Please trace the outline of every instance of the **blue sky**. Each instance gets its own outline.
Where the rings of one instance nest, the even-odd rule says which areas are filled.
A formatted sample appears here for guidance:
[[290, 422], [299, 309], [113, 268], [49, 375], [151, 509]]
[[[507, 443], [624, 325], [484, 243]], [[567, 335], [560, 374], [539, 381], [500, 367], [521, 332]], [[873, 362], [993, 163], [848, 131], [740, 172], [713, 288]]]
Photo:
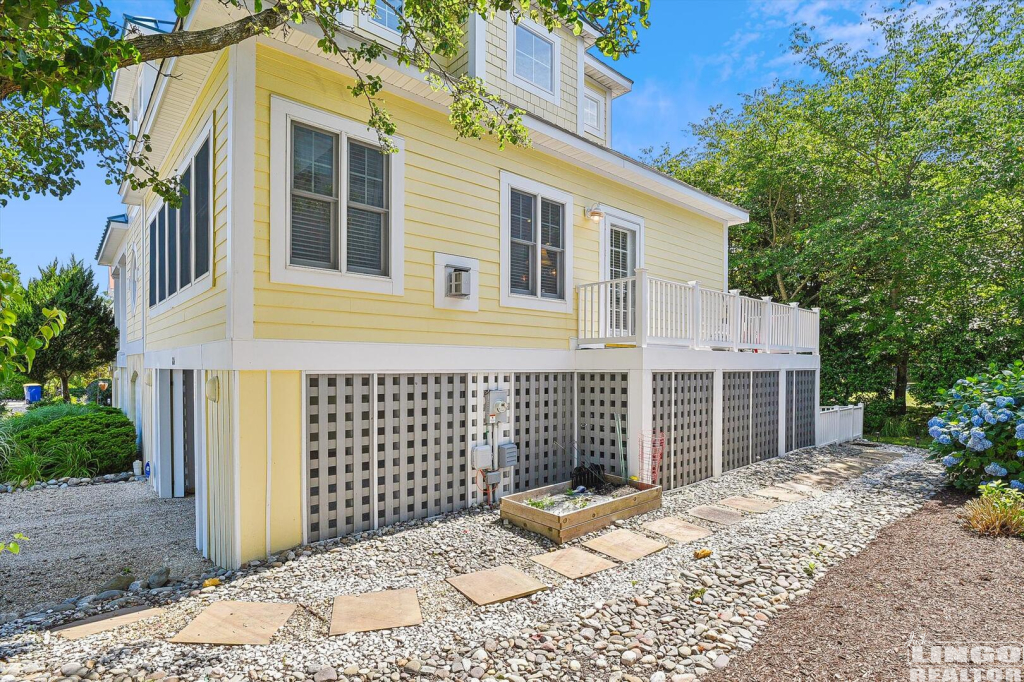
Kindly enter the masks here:
[[[721, 103], [735, 107], [742, 94], [770, 84], [777, 78], [806, 76], [787, 51], [790, 28], [801, 21], [814, 26], [821, 37], [839, 39], [862, 47], [869, 36], [860, 21], [861, 12], [875, 10], [870, 0], [652, 0], [651, 29], [641, 32], [639, 53], [613, 65], [635, 81], [633, 91], [615, 102], [613, 110], [613, 147], [635, 157], [643, 148], [669, 146], [676, 151], [687, 142], [688, 123], [704, 118], [710, 106]], [[106, 185], [102, 174], [89, 159], [79, 175], [82, 184], [63, 201], [48, 197], [12, 200], [0, 212], [0, 249], [18, 265], [24, 279], [36, 275], [38, 266], [58, 258], [65, 261], [72, 253], [94, 265], [93, 256], [107, 216], [122, 212], [115, 186]], [[106, 3], [116, 15], [126, 13], [153, 16], [156, 6], [165, 8], [164, 18], [173, 18], [173, 5], [171, 1], [130, 0]]]

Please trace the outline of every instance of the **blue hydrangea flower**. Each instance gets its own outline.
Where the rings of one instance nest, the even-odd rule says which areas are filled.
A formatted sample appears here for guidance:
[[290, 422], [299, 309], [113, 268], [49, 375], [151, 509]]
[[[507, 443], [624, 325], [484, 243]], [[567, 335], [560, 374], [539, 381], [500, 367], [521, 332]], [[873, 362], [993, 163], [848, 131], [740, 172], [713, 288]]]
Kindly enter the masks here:
[[1024, 491], [1024, 481], [1016, 480], [1010, 481], [1010, 488], [1016, 490], [1020, 490]]
[[942, 434], [935, 440], [941, 445], [950, 445], [952, 441], [950, 436], [947, 434]]
[[934, 416], [926, 423], [930, 427], [943, 427], [947, 424], [945, 420], [938, 416]]
[[1006, 423], [1012, 418], [1013, 414], [1008, 410], [1003, 407], [995, 412], [996, 421], [1000, 423]]
[[962, 444], [966, 445], [970, 438], [970, 433], [967, 431], [963, 431], [958, 437], [958, 441]]
[[1011, 397], [995, 397], [995, 403], [998, 408], [1004, 408], [1011, 405], [1015, 405], [1015, 400]]
[[988, 449], [992, 447], [993, 443], [985, 437], [985, 433], [980, 429], [976, 428], [971, 431], [969, 442], [966, 444], [968, 449], [980, 452]]
[[942, 459], [941, 462], [946, 468], [950, 468], [954, 466], [960, 462], [961, 458], [952, 455], [948, 455]]
[[944, 433], [941, 427], [937, 426], [933, 426], [929, 428], [928, 432], [931, 437], [936, 440]]
[[990, 424], [994, 424], [997, 423], [997, 417], [994, 413], [990, 412], [986, 412], [984, 416], [985, 421]]
[[985, 467], [984, 471], [990, 475], [998, 477], [1006, 476], [1008, 470], [994, 461]]
[[1016, 438], [1024, 440], [1024, 422], [1017, 425], [1015, 432], [1015, 436]]
[[961, 395], [958, 391], [954, 390], [950, 392], [951, 397], [955, 400], [957, 400], [961, 399]]
[[983, 417], [979, 415], [974, 415], [971, 419], [972, 424], [977, 427], [981, 426], [985, 421]]
[[1018, 450], [1016, 454], [1017, 457], [1023, 459], [1024, 459], [1024, 450]]

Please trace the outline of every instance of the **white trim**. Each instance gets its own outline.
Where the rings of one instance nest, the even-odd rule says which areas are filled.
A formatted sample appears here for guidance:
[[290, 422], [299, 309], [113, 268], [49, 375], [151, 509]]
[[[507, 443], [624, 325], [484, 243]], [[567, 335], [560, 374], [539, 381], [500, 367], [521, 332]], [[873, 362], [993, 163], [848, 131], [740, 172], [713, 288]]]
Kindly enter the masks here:
[[[300, 376], [301, 385], [300, 389], [301, 397], [301, 416], [302, 422], [300, 430], [301, 442], [300, 459], [301, 504], [302, 544], [309, 544], [308, 523], [308, 475], [307, 426], [308, 384], [305, 371]], [[370, 412], [376, 415], [376, 408]]]
[[619, 73], [592, 54], [587, 53], [584, 57], [583, 66], [584, 71], [589, 68], [594, 70], [602, 77], [607, 79], [623, 90], [622, 94], [628, 93], [633, 88], [633, 81]]
[[[502, 170], [500, 174], [500, 306], [565, 313], [573, 313], [573, 236], [576, 218], [572, 194], [524, 177]], [[538, 294], [534, 296], [511, 294], [508, 276], [510, 269], [510, 195], [511, 189], [520, 190], [564, 205], [564, 224], [563, 229], [565, 236], [564, 252], [563, 299], [548, 299], [540, 297], [539, 286], [539, 254], [537, 260]], [[536, 225], [538, 246], [541, 241], [540, 226]]]
[[195, 441], [196, 479], [196, 525], [197, 547], [205, 558], [209, 558], [208, 498], [209, 494], [206, 443], [206, 415], [205, 372], [201, 370], [194, 370], [195, 383], [194, 387], [196, 406], [194, 411], [196, 415]]
[[723, 291], [729, 291], [729, 222], [723, 222]]
[[[435, 251], [434, 258], [434, 307], [440, 309], [448, 309], [475, 312], [479, 310], [479, 260]], [[471, 279], [470, 292], [469, 298], [458, 298], [446, 296], [446, 266], [453, 266], [469, 269]]]
[[[213, 278], [215, 239], [215, 192], [214, 171], [215, 141], [213, 135], [213, 118], [211, 114], [189, 147], [179, 157], [174, 173], [177, 177], [184, 170], [184, 166], [191, 164], [196, 154], [205, 142], [209, 140], [209, 177], [210, 181], [209, 194], [209, 237], [208, 252], [209, 262], [207, 272], [198, 278], [195, 277], [195, 223], [192, 224], [190, 255], [193, 259], [191, 269], [193, 277], [189, 284], [178, 288], [174, 294], [169, 294], [162, 300], [149, 307], [148, 287], [149, 277], [145, 277], [145, 291], [144, 302], [149, 317], [157, 317], [210, 290], [213, 284]], [[148, 243], [149, 237], [149, 227], [152, 221], [166, 206], [165, 202], [157, 200], [142, 226], [143, 240]], [[180, 248], [176, 267], [180, 270]], [[170, 232], [168, 228], [165, 232], [165, 238], [169, 238]], [[160, 257], [158, 249], [156, 253], [158, 266]], [[165, 224], [169, 229], [169, 221], [165, 220]], [[149, 243], [149, 249], [154, 249], [153, 245]], [[193, 167], [193, 179], [195, 171]]]
[[[298, 121], [337, 133], [342, 141], [339, 151], [343, 161], [339, 168], [341, 179], [340, 202], [344, 203], [345, 189], [344, 141], [349, 137], [375, 146], [379, 143], [375, 132], [363, 123], [273, 95], [271, 99], [270, 183], [271, 281], [276, 282], [400, 296], [404, 295], [404, 213], [405, 193], [404, 184], [405, 144], [402, 138], [392, 137], [398, 151], [390, 156], [389, 218], [389, 276], [383, 277], [297, 266], [288, 263], [290, 136], [291, 122]], [[344, 219], [339, 227], [340, 241], [344, 242]], [[343, 256], [339, 266], [344, 267]]]
[[599, 203], [598, 208], [604, 212], [600, 225], [600, 250], [599, 257], [601, 280], [610, 280], [610, 264], [608, 258], [608, 252], [612, 223], [633, 231], [635, 235], [635, 268], [639, 269], [645, 267], [645, 222], [644, 217]]
[[577, 134], [581, 134], [585, 130], [584, 115], [581, 96], [585, 91], [585, 75], [583, 65], [586, 47], [585, 48], [584, 40], [581, 36], [577, 38], [577, 126], [576, 130]]
[[486, 84], [486, 56], [487, 34], [487, 20], [478, 14], [474, 13], [469, 18], [467, 30], [467, 39], [469, 52], [467, 69], [470, 77], [478, 78]]
[[[524, 90], [560, 107], [561, 79], [561, 37], [552, 31], [524, 16], [520, 18], [518, 24], [513, 21], [511, 14], [507, 14], [507, 24], [506, 45], [507, 49], [506, 60], [506, 76], [508, 83]], [[515, 71], [516, 39], [518, 26], [551, 45], [552, 49], [552, 89], [547, 89], [520, 76]]]
[[272, 467], [273, 463], [272, 448], [272, 372], [267, 369], [266, 374], [266, 469], [266, 508], [265, 513], [266, 528], [265, 532], [266, 538], [266, 555], [270, 555], [272, 550], [271, 531], [272, 509]]
[[[233, 562], [236, 568], [242, 564], [241, 535], [241, 499], [240, 489], [241, 485], [240, 438], [240, 376], [237, 371], [233, 371], [229, 373], [232, 385], [232, 439], [233, 491], [234, 497], [233, 501], [234, 523]], [[218, 390], [223, 391], [223, 387]]]
[[[230, 88], [228, 126], [228, 157], [226, 185], [229, 198], [227, 203], [229, 304], [227, 314], [227, 334], [229, 338], [248, 339], [254, 337], [254, 220], [255, 154], [251, 145], [256, 138], [255, 126], [256, 74], [256, 40], [250, 39], [231, 47], [228, 62]], [[211, 234], [210, 254], [212, 259], [214, 248], [213, 239]], [[214, 219], [211, 209], [211, 225]]]
[[169, 370], [171, 385], [171, 408], [172, 412], [171, 421], [172, 461], [173, 474], [172, 476], [173, 498], [185, 498], [186, 484], [184, 438], [184, 421], [183, 406], [184, 402], [183, 377], [182, 369]]

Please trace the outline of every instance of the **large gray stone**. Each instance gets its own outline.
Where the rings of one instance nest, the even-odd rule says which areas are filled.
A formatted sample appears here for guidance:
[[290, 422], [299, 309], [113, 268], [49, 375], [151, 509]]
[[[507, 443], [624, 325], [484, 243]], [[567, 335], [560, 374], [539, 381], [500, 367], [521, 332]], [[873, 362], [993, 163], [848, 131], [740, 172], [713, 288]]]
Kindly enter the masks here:
[[130, 575], [119, 575], [112, 578], [102, 585], [96, 592], [100, 593], [113, 590], [124, 591], [128, 590], [134, 578]]
[[159, 588], [164, 586], [168, 583], [170, 576], [170, 570], [168, 567], [164, 566], [153, 572], [148, 578], [148, 583], [150, 588]]

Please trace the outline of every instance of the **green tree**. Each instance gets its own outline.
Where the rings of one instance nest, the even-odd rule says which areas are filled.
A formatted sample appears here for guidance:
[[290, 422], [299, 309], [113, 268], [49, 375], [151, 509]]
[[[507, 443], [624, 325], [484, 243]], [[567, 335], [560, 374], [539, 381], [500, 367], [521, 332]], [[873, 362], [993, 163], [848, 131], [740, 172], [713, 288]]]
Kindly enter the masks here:
[[750, 208], [751, 222], [732, 231], [731, 282], [751, 292], [822, 307], [823, 399], [845, 401], [861, 393], [886, 395], [896, 413], [905, 412], [909, 382], [918, 379], [921, 396], [932, 399], [935, 389], [1007, 355], [1019, 357], [1024, 349], [1024, 88], [1024, 3], [1011, 0], [1000, 3], [956, 2], [922, 11], [919, 5], [901, 4], [868, 22], [877, 40], [868, 50], [853, 50], [843, 43], [814, 41], [814, 30], [804, 26], [794, 29], [792, 50], [814, 74], [808, 81], [786, 81], [747, 97], [738, 111], [714, 109], [708, 118], [692, 127], [696, 144], [679, 154], [663, 153], [654, 161], [671, 174]]
[[29, 281], [16, 333], [23, 338], [37, 328], [48, 310], [58, 309], [64, 312], [67, 321], [61, 334], [50, 342], [49, 346], [40, 350], [27, 374], [34, 380], [43, 383], [53, 377], [59, 379], [64, 400], [70, 401], [69, 382], [72, 375], [90, 371], [116, 359], [118, 335], [109, 298], [100, 293], [93, 272], [73, 256], [68, 264], [60, 265], [56, 260], [40, 269], [40, 276]]
[[[216, 27], [143, 35], [123, 34], [107, 7], [89, 0], [0, 0], [0, 169], [0, 205], [9, 197], [46, 193], [63, 197], [77, 185], [75, 177], [85, 151], [97, 152], [111, 182], [129, 181], [133, 187], [149, 186], [173, 204], [180, 200], [175, 178], [160, 178], [147, 161], [148, 138], [132, 139], [124, 135], [125, 110], [102, 99], [118, 67], [216, 51], [289, 24], [312, 24], [323, 36], [317, 45], [325, 53], [339, 56], [355, 73], [350, 95], [367, 99], [370, 111], [368, 124], [376, 130], [383, 146], [389, 150], [396, 127], [379, 97], [383, 81], [367, 67], [381, 58], [417, 68], [436, 90], [450, 94], [450, 120], [458, 136], [478, 138], [488, 133], [504, 144], [526, 145], [530, 142], [519, 112], [500, 97], [486, 92], [482, 80], [449, 72], [444, 66], [462, 50], [470, 18], [508, 11], [515, 22], [526, 16], [552, 29], [563, 25], [579, 35], [588, 23], [601, 29], [595, 47], [612, 59], [637, 51], [637, 26], [648, 26], [649, 0], [363, 0], [280, 0], [276, 2], [220, 0], [239, 17]], [[373, 16], [382, 7], [399, 8], [400, 47], [391, 50], [373, 39], [350, 48], [339, 36], [349, 33], [341, 18], [351, 13]], [[177, 17], [189, 16], [194, 0], [174, 0]]]

